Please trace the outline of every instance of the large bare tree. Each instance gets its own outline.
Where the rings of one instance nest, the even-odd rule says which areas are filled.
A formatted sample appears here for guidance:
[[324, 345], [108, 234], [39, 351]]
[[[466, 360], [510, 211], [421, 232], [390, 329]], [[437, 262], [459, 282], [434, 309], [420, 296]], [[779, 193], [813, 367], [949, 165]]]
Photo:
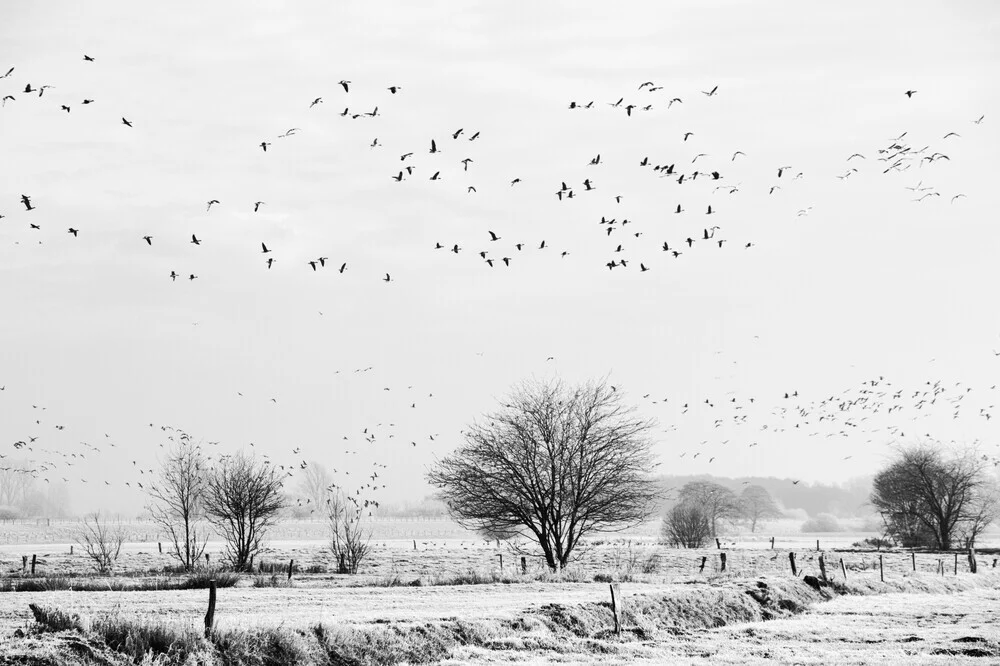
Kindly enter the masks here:
[[321, 464], [315, 461], [309, 461], [299, 482], [299, 493], [308, 500], [317, 511], [322, 510], [326, 504], [326, 500], [330, 498], [333, 480], [326, 468]]
[[235, 570], [245, 570], [251, 557], [260, 550], [267, 529], [275, 523], [285, 505], [285, 500], [282, 491], [282, 476], [272, 464], [239, 453], [222, 458], [208, 475], [205, 499], [205, 509], [208, 520], [222, 533], [227, 545], [226, 556]]
[[748, 485], [743, 490], [738, 499], [740, 516], [749, 524], [752, 533], [756, 532], [756, 527], [765, 520], [777, 518], [783, 514], [768, 491], [760, 485]]
[[171, 541], [174, 555], [186, 570], [190, 570], [196, 565], [204, 551], [207, 543], [207, 530], [205, 524], [204, 500], [208, 485], [208, 468], [200, 449], [186, 433], [179, 433], [176, 437], [170, 436], [171, 443], [161, 464], [159, 480], [148, 487], [149, 501], [147, 507], [152, 519]]
[[514, 388], [502, 407], [469, 427], [458, 450], [438, 462], [427, 476], [431, 484], [437, 487], [452, 516], [466, 527], [495, 534], [515, 534], [538, 544], [549, 568], [565, 566], [583, 536], [591, 532], [617, 530], [638, 524], [650, 516], [658, 493], [650, 475], [655, 466], [648, 434], [652, 423], [636, 416], [634, 407], [624, 405], [620, 393], [603, 381], [570, 388], [559, 381], [526, 382]]
[[678, 496], [681, 503], [691, 503], [701, 507], [708, 519], [712, 537], [716, 537], [721, 533], [721, 529], [724, 522], [738, 519], [740, 512], [740, 504], [736, 495], [729, 489], [717, 483], [706, 481], [693, 481], [685, 484], [680, 490]]
[[899, 449], [893, 461], [874, 477], [870, 501], [881, 514], [889, 532], [907, 546], [930, 546], [945, 550], [950, 549], [956, 539], [962, 538], [967, 546], [973, 546], [976, 536], [997, 517], [996, 482], [988, 477], [988, 461], [970, 450], [946, 455], [943, 446], [930, 443], [923, 443]]

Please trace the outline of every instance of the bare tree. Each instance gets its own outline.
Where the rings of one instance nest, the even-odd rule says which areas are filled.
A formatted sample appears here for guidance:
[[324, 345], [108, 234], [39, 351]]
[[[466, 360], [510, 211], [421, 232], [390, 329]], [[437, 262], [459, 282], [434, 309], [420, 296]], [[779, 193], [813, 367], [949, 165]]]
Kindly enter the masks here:
[[282, 476], [272, 464], [256, 460], [242, 453], [225, 457], [208, 473], [204, 507], [207, 518], [222, 534], [227, 544], [226, 557], [235, 570], [245, 570], [251, 556], [260, 550], [267, 529], [275, 523], [285, 505], [282, 489]]
[[117, 561], [122, 546], [125, 540], [125, 532], [123, 526], [119, 523], [110, 523], [106, 520], [102, 520], [99, 512], [83, 518], [76, 535], [76, 541], [93, 561], [99, 573], [110, 573]]
[[549, 568], [565, 566], [581, 538], [590, 532], [618, 530], [641, 523], [649, 517], [658, 494], [650, 475], [655, 466], [647, 434], [652, 424], [635, 416], [635, 408], [623, 406], [620, 392], [602, 381], [568, 389], [560, 381], [524, 383], [515, 388], [499, 410], [485, 417], [485, 423], [474, 423], [464, 434], [465, 443], [455, 452], [438, 462], [428, 475], [429, 482], [438, 488], [452, 515], [458, 522], [479, 532], [486, 530], [493, 534], [515, 534], [539, 545]]
[[766, 489], [758, 485], [749, 485], [743, 489], [739, 497], [739, 511], [742, 518], [749, 524], [752, 533], [754, 533], [759, 522], [780, 517], [782, 513], [773, 499]]
[[356, 574], [361, 561], [368, 555], [372, 528], [364, 523], [363, 517], [364, 507], [359, 505], [343, 492], [334, 492], [326, 500], [327, 513], [331, 532], [331, 549], [337, 561], [339, 573]]
[[661, 529], [661, 537], [671, 545], [689, 548], [700, 548], [706, 545], [711, 535], [711, 528], [709, 516], [701, 506], [690, 501], [678, 504], [671, 508], [664, 517]]
[[720, 534], [723, 521], [732, 521], [738, 519], [740, 514], [740, 504], [736, 495], [729, 489], [719, 484], [706, 481], [694, 481], [685, 484], [680, 490], [678, 496], [681, 503], [692, 503], [702, 508], [708, 518], [711, 532], [710, 536], [715, 537]]
[[973, 544], [976, 535], [996, 517], [999, 505], [992, 498], [996, 487], [987, 476], [987, 462], [973, 452], [968, 451], [946, 456], [939, 446], [923, 443], [906, 448], [900, 448], [891, 464], [876, 475], [872, 485], [871, 502], [881, 514], [890, 533], [905, 546], [924, 545], [946, 550], [951, 548], [955, 539], [964, 536], [969, 546]]
[[315, 461], [310, 461], [306, 467], [304, 474], [299, 483], [299, 493], [308, 500], [317, 511], [321, 510], [331, 496], [332, 477], [323, 465]]
[[172, 443], [161, 465], [159, 480], [148, 487], [149, 502], [147, 508], [152, 520], [171, 540], [174, 555], [186, 570], [191, 570], [201, 558], [207, 543], [207, 530], [202, 523], [204, 519], [204, 500], [208, 482], [206, 462], [199, 447], [193, 443], [187, 434], [181, 433], [176, 439], [170, 438]]

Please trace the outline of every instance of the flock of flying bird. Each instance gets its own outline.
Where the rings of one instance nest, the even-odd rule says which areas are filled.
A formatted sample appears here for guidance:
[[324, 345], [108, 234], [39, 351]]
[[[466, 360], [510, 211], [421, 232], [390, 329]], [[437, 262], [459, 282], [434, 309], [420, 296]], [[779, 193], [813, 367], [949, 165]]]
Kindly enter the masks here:
[[[779, 398], [770, 411], [761, 412], [754, 397], [693, 400], [642, 399], [672, 405], [681, 419], [691, 411], [711, 420], [715, 427], [751, 427], [763, 432], [802, 431], [807, 437], [845, 437], [866, 431], [872, 436], [906, 436], [901, 426], [870, 425], [878, 415], [919, 415], [944, 408], [953, 411], [956, 419], [968, 412], [973, 387], [930, 382], [916, 389], [897, 386], [881, 377], [830, 396], [807, 401], [792, 390]], [[730, 178], [730, 172], [751, 158], [737, 147], [719, 156], [698, 152], [699, 135], [692, 131], [677, 132], [675, 144], [658, 156], [634, 155], [635, 178], [659, 179], [670, 202], [663, 214], [686, 222], [688, 231], [673, 238], [655, 238], [656, 251], [676, 260], [705, 249], [721, 252], [732, 246], [747, 251], [756, 245], [752, 238], [731, 238], [714, 216], [737, 200], [743, 184]], [[644, 274], [656, 266], [649, 258], [634, 259], [627, 247], [657, 233], [619, 210], [629, 195], [607, 190], [602, 181], [609, 159], [600, 151], [583, 164], [573, 165], [583, 177], [553, 177], [551, 195], [562, 206], [587, 201], [581, 215], [591, 215], [608, 243], [604, 266], [609, 270], [633, 268]], [[480, 131], [459, 127], [439, 136], [428, 136], [423, 146], [386, 146], [375, 136], [367, 146], [386, 153], [386, 178], [404, 188], [422, 183], [446, 184], [461, 179], [465, 194], [478, 195], [477, 159], [471, 149], [486, 138]], [[0, 467], [0, 473], [22, 475], [45, 481], [70, 480], [64, 471], [91, 456], [110, 452], [102, 446], [80, 442], [78, 451], [45, 446], [45, 438], [35, 432], [12, 442], [16, 460]], [[547, 238], [511, 239], [503, 229], [482, 229], [470, 250], [462, 240], [439, 239], [427, 251], [456, 255], [471, 254], [489, 268], [512, 268], [522, 253], [548, 251], [566, 259], [571, 250], [553, 247]], [[930, 144], [916, 148], [905, 131], [867, 154], [852, 153], [839, 179], [846, 182], [877, 161], [882, 175], [915, 170], [931, 178], [930, 168], [951, 157]], [[623, 120], [693, 102], [661, 91], [665, 88], [648, 80], [614, 102], [572, 101], [566, 106], [571, 113], [606, 112], [620, 114]], [[2, 95], [2, 104], [49, 103], [54, 87], [24, 80]], [[338, 116], [351, 121], [378, 121], [386, 112], [377, 105], [365, 110], [351, 109], [352, 81], [340, 80], [338, 84]], [[777, 196], [809, 176], [792, 165], [771, 164], [767, 196]], [[386, 466], [376, 462], [364, 483], [347, 494], [358, 510], [378, 508], [378, 501], [368, 494], [380, 489], [378, 471]], [[42, 229], [31, 217], [46, 204], [45, 194], [21, 193], [18, 220], [31, 233]], [[260, 159], [267, 159], [288, 142], [300, 140], [306, 134], [297, 126], [259, 141]], [[370, 427], [352, 435], [367, 447], [396, 438], [395, 422]], [[316, 274], [329, 268], [343, 275], [350, 261], [319, 254], [303, 262], [299, 268]], [[279, 245], [268, 239], [256, 240], [263, 270], [273, 270], [278, 264]], [[272, 461], [289, 477], [309, 467], [295, 446], [287, 459]], [[937, 189], [921, 180], [908, 188], [917, 203], [943, 195]], [[990, 397], [973, 416], [992, 419], [994, 386], [979, 390]], [[57, 98], [58, 110], [69, 115], [77, 105], [89, 107], [96, 101], [85, 96], [77, 103]], [[700, 103], [714, 103], [724, 92], [717, 85], [696, 94]], [[328, 100], [321, 95], [302, 105], [302, 113], [319, 113]], [[168, 440], [190, 442], [187, 434], [166, 425], [158, 426]], [[401, 85], [384, 86], [385, 105], [406, 95]], [[192, 281], [200, 277], [195, 271], [173, 269], [164, 277]], [[513, 173], [504, 183], [486, 183], [517, 191], [525, 181]], [[162, 240], [153, 234], [138, 232], [134, 242], [150, 247]], [[212, 240], [209, 234], [190, 234], [191, 251]], [[236, 204], [257, 215], [268, 204], [263, 200]], [[120, 116], [121, 131], [142, 131], [142, 124]], [[206, 216], [230, 203], [214, 198], [205, 201]], [[713, 462], [722, 452], [709, 455], [702, 450], [681, 452]], [[76, 239], [90, 230], [72, 225], [65, 232]], [[0, 77], [0, 85], [14, 82], [14, 66]], [[960, 132], [943, 133], [941, 142], [962, 140]], [[38, 416], [34, 426], [65, 430], [64, 425], [47, 424]], [[131, 461], [141, 477], [156, 471]], [[808, 217], [813, 206], [795, 210], [794, 217]], [[951, 204], [967, 196], [963, 193], [947, 193]], [[378, 271], [384, 283], [395, 281], [389, 271]], [[85, 66], [98, 66], [95, 57], [83, 55]], [[918, 91], [906, 90], [904, 95], [911, 101]], [[345, 456], [359, 453], [357, 447], [345, 449]], [[971, 121], [976, 127], [985, 120], [982, 116]], [[751, 447], [758, 445], [750, 436], [745, 443]], [[107, 434], [107, 448], [117, 446]], [[10, 215], [0, 208], [0, 219]], [[413, 410], [418, 402], [407, 400]], [[353, 444], [351, 434], [342, 438]], [[433, 443], [436, 433], [426, 437]]]

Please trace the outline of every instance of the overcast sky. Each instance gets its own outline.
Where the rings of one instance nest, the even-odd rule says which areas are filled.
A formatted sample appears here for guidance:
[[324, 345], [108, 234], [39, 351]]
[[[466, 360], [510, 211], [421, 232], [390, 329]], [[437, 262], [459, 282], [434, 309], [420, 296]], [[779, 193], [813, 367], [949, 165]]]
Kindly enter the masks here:
[[[717, 1], [668, 3], [263, 3], [5, 2], [0, 47], [0, 95], [7, 96], [0, 118], [0, 448], [52, 484], [68, 478], [75, 508], [141, 506], [137, 469], [154, 467], [169, 424], [230, 452], [248, 446], [284, 465], [320, 460], [346, 487], [379, 462], [389, 502], [421, 498], [426, 466], [461, 443], [459, 431], [523, 379], [561, 377], [570, 382], [606, 377], [656, 423], [655, 446], [664, 473], [761, 474], [830, 482], [874, 472], [895, 440], [931, 437], [995, 447], [1000, 334], [996, 148], [1000, 145], [1000, 10], [994, 2], [772, 3]], [[902, 133], [905, 164], [878, 161]], [[871, 400], [842, 413], [834, 395]], [[878, 379], [882, 397], [858, 393], [863, 382]], [[948, 391], [920, 405], [928, 381]], [[672, 178], [651, 167], [673, 164]], [[564, 181], [575, 196], [556, 197]]]

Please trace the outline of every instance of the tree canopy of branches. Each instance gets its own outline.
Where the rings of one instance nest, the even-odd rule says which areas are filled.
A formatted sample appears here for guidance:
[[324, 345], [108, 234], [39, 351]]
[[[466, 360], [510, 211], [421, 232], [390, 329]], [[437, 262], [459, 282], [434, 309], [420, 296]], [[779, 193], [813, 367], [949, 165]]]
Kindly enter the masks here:
[[148, 486], [149, 501], [147, 507], [152, 520], [170, 539], [174, 555], [189, 572], [196, 565], [204, 551], [207, 541], [207, 531], [203, 525], [204, 516], [204, 501], [208, 480], [208, 470], [202, 453], [187, 434], [181, 432], [177, 438], [171, 437], [171, 444], [161, 465], [159, 480]]
[[372, 530], [363, 520], [364, 508], [348, 501], [348, 497], [341, 491], [330, 493], [325, 501], [331, 534], [331, 550], [337, 562], [339, 573], [356, 574], [361, 562], [369, 553]]
[[301, 496], [309, 500], [315, 509], [320, 510], [326, 504], [326, 500], [331, 497], [331, 488], [333, 480], [326, 468], [317, 461], [310, 461], [305, 470], [299, 482], [298, 489]]
[[744, 488], [739, 497], [739, 510], [741, 517], [748, 523], [753, 534], [758, 524], [766, 520], [780, 517], [782, 513], [768, 491], [760, 485], [749, 485]]
[[673, 546], [678, 546], [686, 548], [700, 548], [706, 545], [711, 535], [711, 527], [709, 517], [701, 506], [690, 501], [678, 504], [671, 508], [664, 517], [661, 529], [661, 535], [663, 539]]
[[950, 549], [958, 538], [968, 547], [974, 546], [975, 538], [996, 518], [998, 511], [997, 483], [987, 476], [987, 462], [974, 453], [968, 451], [946, 455], [938, 445], [924, 443], [899, 449], [890, 464], [874, 477], [870, 502], [880, 513], [887, 527], [887, 532], [904, 546], [925, 546], [945, 550]]
[[740, 516], [740, 503], [736, 495], [729, 489], [717, 483], [706, 481], [693, 481], [685, 484], [680, 490], [678, 496], [681, 503], [692, 503], [701, 507], [708, 519], [710, 528], [710, 536], [715, 537], [719, 535], [723, 522], [737, 520]]
[[208, 473], [205, 497], [205, 511], [208, 519], [222, 534], [227, 544], [226, 557], [235, 570], [245, 570], [252, 555], [260, 550], [267, 529], [275, 523], [285, 505], [282, 489], [282, 476], [272, 464], [239, 453], [224, 458]]
[[438, 489], [452, 516], [460, 523], [479, 532], [517, 536], [538, 544], [549, 568], [564, 567], [582, 537], [590, 532], [623, 529], [648, 519], [658, 493], [649, 475], [655, 467], [647, 434], [652, 424], [635, 416], [635, 408], [624, 405], [620, 393], [602, 381], [570, 388], [559, 381], [523, 383], [513, 389], [501, 408], [470, 426], [464, 436], [465, 442], [455, 452], [438, 462], [428, 475], [428, 481]]

